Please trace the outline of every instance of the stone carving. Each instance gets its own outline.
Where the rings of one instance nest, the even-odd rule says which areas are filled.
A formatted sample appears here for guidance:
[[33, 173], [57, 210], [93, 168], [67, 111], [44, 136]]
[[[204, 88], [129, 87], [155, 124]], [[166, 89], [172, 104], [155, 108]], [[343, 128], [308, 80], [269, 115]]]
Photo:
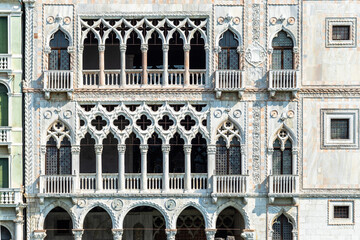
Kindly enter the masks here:
[[245, 58], [248, 63], [255, 67], [258, 66], [263, 63], [266, 59], [266, 52], [263, 46], [262, 46], [256, 41], [255, 41], [246, 49], [245, 54]]
[[242, 114], [241, 111], [242, 110], [236, 109], [238, 110], [234, 110], [233, 113], [234, 118], [240, 118], [241, 114]]
[[253, 157], [252, 161], [253, 171], [253, 175], [254, 183], [259, 184], [261, 179], [260, 178], [260, 171], [261, 165], [260, 167], [261, 159], [261, 147], [260, 143], [261, 141], [260, 137], [261, 111], [261, 105], [259, 102], [255, 102], [253, 106]]
[[111, 207], [116, 211], [117, 211], [121, 210], [123, 206], [123, 202], [119, 199], [114, 199], [111, 204]]
[[260, 4], [253, 4], [252, 7], [252, 19], [253, 27], [252, 31], [253, 35], [253, 41], [259, 41], [260, 39]]
[[222, 111], [219, 109], [218, 109], [214, 111], [214, 115], [216, 118], [220, 118], [222, 115]]
[[68, 127], [63, 123], [60, 121], [55, 121], [50, 127], [47, 131], [47, 140], [51, 138], [53, 138], [56, 142], [58, 148], [60, 148], [62, 142], [64, 138], [67, 138], [71, 141], [70, 131]]
[[64, 111], [63, 115], [65, 119], [67, 119], [71, 118], [72, 114], [72, 111], [71, 110], [67, 110], [65, 111]]
[[45, 120], [46, 119], [50, 119], [52, 116], [52, 112], [50, 110], [46, 110], [43, 115], [44, 115]]
[[85, 199], [79, 199], [77, 202], [78, 207], [83, 208], [87, 205], [85, 204], [87, 204]]
[[234, 23], [232, 24], [238, 25], [240, 22], [240, 18], [238, 17], [233, 17], [228, 14], [224, 17], [219, 17], [218, 20], [217, 19], [219, 25], [222, 25], [228, 23], [228, 24], [230, 23]]
[[276, 118], [278, 115], [278, 111], [274, 110], [273, 109], [270, 113], [270, 115], [272, 118]]
[[170, 211], [173, 211], [176, 207], [176, 201], [172, 199], [170, 199], [166, 201], [165, 204], [165, 208]]

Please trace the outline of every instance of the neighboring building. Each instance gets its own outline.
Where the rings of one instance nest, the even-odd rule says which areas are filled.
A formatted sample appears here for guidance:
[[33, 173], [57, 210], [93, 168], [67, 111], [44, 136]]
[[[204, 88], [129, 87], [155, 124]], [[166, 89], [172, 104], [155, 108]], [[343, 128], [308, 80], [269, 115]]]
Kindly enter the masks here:
[[0, 2], [0, 233], [1, 239], [14, 239], [18, 240], [23, 239], [23, 211], [24, 207], [23, 200], [23, 178], [22, 117], [22, 68], [22, 14], [21, 3], [17, 0], [5, 0]]
[[27, 239], [124, 239], [128, 240], [197, 239], [358, 239], [360, 235], [360, 217], [355, 210], [359, 205], [359, 157], [360, 61], [358, 27], [360, 2], [354, 1], [239, 0], [235, 1], [180, 1], [174, 3], [113, 0], [56, 0], [25, 0], [25, 78], [24, 82], [25, 110], [25, 185], [27, 204]]

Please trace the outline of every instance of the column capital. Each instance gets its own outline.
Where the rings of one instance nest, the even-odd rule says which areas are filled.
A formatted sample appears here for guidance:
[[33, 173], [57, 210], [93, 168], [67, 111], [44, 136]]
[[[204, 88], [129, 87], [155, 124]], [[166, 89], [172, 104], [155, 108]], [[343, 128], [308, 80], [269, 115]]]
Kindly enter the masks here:
[[171, 148], [170, 144], [163, 144], [162, 147], [162, 152], [164, 152], [169, 153], [171, 149]]
[[219, 54], [221, 51], [221, 47], [219, 46], [217, 46], [213, 48], [214, 53]]
[[166, 234], [167, 236], [167, 240], [175, 240], [175, 236], [177, 232], [177, 230], [175, 229], [165, 229]]
[[183, 48], [185, 52], [186, 51], [190, 51], [191, 47], [191, 45], [189, 44], [184, 44]]
[[123, 235], [123, 229], [112, 229], [113, 237], [114, 235], [114, 240], [121, 240]]
[[216, 145], [207, 145], [207, 151], [208, 155], [215, 155], [216, 153]]
[[298, 149], [295, 147], [292, 148], [292, 153], [293, 155], [297, 155], [298, 153]]
[[273, 154], [274, 150], [273, 148], [268, 148], [267, 150], [268, 154]]
[[83, 236], [84, 230], [82, 229], [73, 229], [72, 232], [74, 236], [74, 239], [77, 240], [81, 240], [82, 238], [82, 234]]
[[40, 149], [42, 154], [46, 154], [46, 145], [41, 145]]
[[98, 45], [98, 49], [100, 52], [104, 52], [105, 50], [105, 45], [104, 44], [100, 44]]
[[141, 48], [140, 48], [142, 52], [147, 52], [148, 50], [148, 44], [141, 44]]
[[207, 240], [214, 240], [217, 229], [205, 229]]
[[47, 235], [46, 234], [46, 230], [35, 230], [33, 233], [33, 239], [38, 240], [44, 240]]
[[126, 44], [120, 44], [120, 51], [125, 52], [126, 52], [127, 46]]
[[244, 48], [242, 46], [238, 46], [236, 50], [238, 51], [236, 52], [240, 54], [244, 53]]
[[118, 146], [118, 152], [121, 153], [125, 153], [126, 149], [126, 145], [124, 144], [118, 144], [117, 148]]
[[147, 153], [149, 147], [147, 147], [149, 146], [145, 144], [141, 144], [140, 147], [141, 154], [142, 153]]
[[80, 145], [73, 145], [72, 144], [71, 149], [72, 154], [79, 154], [80, 152]]
[[189, 144], [185, 144], [187, 145], [184, 145], [184, 152], [187, 153], [191, 153], [192, 147], [193, 146]]
[[162, 50], [165, 51], [169, 51], [169, 44], [163, 44], [162, 46]]
[[246, 240], [252, 240], [256, 238], [254, 238], [255, 236], [255, 230], [251, 229], [244, 229], [242, 234], [240, 235]]
[[95, 144], [95, 146], [94, 146], [96, 154], [101, 154], [103, 150], [103, 145], [99, 144]]

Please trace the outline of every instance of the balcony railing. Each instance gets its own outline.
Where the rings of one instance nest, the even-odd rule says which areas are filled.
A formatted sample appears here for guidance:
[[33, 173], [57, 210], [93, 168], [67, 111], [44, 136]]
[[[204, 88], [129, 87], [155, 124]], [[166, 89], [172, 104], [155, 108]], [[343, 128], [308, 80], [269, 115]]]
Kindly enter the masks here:
[[9, 54], [0, 54], [0, 71], [3, 70], [10, 70], [11, 68], [11, 55]]
[[[105, 87], [125, 87], [123, 88], [132, 87], [148, 87], [152, 88], [173, 87], [183, 87], [187, 86], [192, 87], [204, 87], [208, 85], [206, 74], [206, 70], [190, 69], [188, 77], [188, 82], [185, 81], [185, 69], [169, 69], [167, 73], [167, 78], [165, 78], [165, 74], [163, 69], [148, 69], [146, 72], [146, 83], [143, 75], [144, 73], [142, 69], [126, 69], [123, 75], [122, 74], [121, 70], [105, 70], [104, 73], [105, 78], [104, 83], [100, 82], [100, 70], [83, 70], [82, 75], [82, 87], [100, 87], [101, 84]], [[122, 76], [125, 78], [124, 80]]]
[[22, 196], [21, 189], [17, 188], [15, 189], [3, 188], [5, 189], [0, 189], [0, 205], [8, 205], [20, 203], [22, 202]]
[[80, 174], [79, 178], [80, 184], [80, 186], [79, 186], [81, 190], [95, 190], [96, 188], [96, 175], [94, 174]]
[[217, 70], [215, 76], [215, 89], [217, 98], [221, 97], [222, 92], [238, 92], [239, 98], [241, 98], [244, 90], [244, 83], [243, 85], [244, 80], [243, 71], [239, 70]]
[[74, 193], [74, 176], [70, 175], [43, 175], [41, 176], [40, 177], [40, 193], [63, 194]]
[[182, 173], [169, 173], [169, 188], [172, 190], [183, 190], [184, 188], [184, 174]]
[[44, 89], [45, 95], [47, 99], [50, 98], [50, 93], [53, 92], [67, 92], [68, 94], [69, 99], [73, 90], [73, 72], [70, 70], [47, 70], [49, 71], [44, 71]]
[[7, 145], [11, 144], [11, 127], [0, 127], [0, 145]]
[[207, 177], [208, 179], [206, 172], [205, 174], [201, 174], [197, 173], [198, 174], [193, 173], [192, 175], [191, 173], [191, 189], [194, 190], [202, 190], [207, 189]]
[[214, 175], [214, 186], [213, 193], [218, 194], [216, 195], [227, 194], [243, 194], [247, 193], [248, 187], [248, 176], [244, 175]]
[[299, 191], [299, 179], [298, 175], [271, 175], [273, 176], [269, 176], [269, 194], [281, 195], [285, 195], [284, 196], [297, 194]]
[[272, 97], [273, 96], [275, 95], [275, 91], [292, 91], [295, 95], [298, 89], [299, 75], [299, 71], [297, 70], [270, 70], [269, 73], [269, 89], [271, 93]]

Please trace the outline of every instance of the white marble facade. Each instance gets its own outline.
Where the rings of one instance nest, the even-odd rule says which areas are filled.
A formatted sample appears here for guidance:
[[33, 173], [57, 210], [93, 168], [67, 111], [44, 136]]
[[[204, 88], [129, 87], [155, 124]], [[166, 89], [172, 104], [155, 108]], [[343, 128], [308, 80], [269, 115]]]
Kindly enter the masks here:
[[[25, 187], [27, 207], [27, 239], [62, 239], [46, 223], [47, 215], [56, 208], [65, 210], [72, 220], [70, 239], [91, 239], [86, 226], [88, 213], [101, 219], [96, 211], [101, 208], [110, 217], [109, 228], [113, 239], [150, 239], [148, 235], [138, 232], [125, 232], [128, 226], [137, 226], [132, 215], [125, 219], [129, 212], [140, 207], [152, 207], [164, 220], [162, 227], [168, 239], [182, 239], [179, 219], [189, 214], [200, 213], [202, 233], [192, 239], [226, 239], [219, 235], [221, 213], [230, 207], [236, 210], [241, 232], [232, 231], [237, 239], [359, 239], [360, 230], [357, 209], [359, 202], [359, 122], [360, 96], [358, 23], [360, 2], [327, 1], [273, 0], [203, 1], [147, 2], [114, 0], [74, 1], [23, 0], [25, 7], [25, 76], [24, 83], [25, 111]], [[49, 138], [60, 149], [65, 138], [69, 141], [71, 171], [66, 174], [48, 174]], [[62, 31], [67, 41], [68, 68], [60, 70], [51, 67], [52, 41], [58, 31]], [[219, 173], [219, 138], [224, 139], [224, 149], [231, 149], [235, 143], [239, 167], [237, 173]], [[231, 31], [235, 39], [236, 69], [220, 68], [220, 55], [225, 51], [221, 43], [226, 31]], [[347, 120], [350, 134], [346, 142], [324, 139], [330, 131], [332, 118]], [[183, 166], [179, 173], [172, 171], [173, 143], [174, 133], [182, 138]], [[161, 172], [150, 173], [148, 167], [155, 159], [149, 141], [155, 134], [161, 141]], [[328, 18], [349, 30], [349, 40], [327, 44], [326, 37], [333, 37], [334, 28], [327, 23]], [[154, 55], [151, 43], [153, 34], [160, 36], [161, 68], [147, 67]], [[109, 58], [106, 51], [112, 33], [118, 48], [118, 68], [109, 68]], [[89, 134], [93, 142], [93, 159], [87, 165], [92, 171], [84, 173], [84, 140]], [[138, 165], [133, 165], [129, 174], [127, 163], [129, 158], [134, 159], [134, 151], [130, 154], [128, 139], [134, 133], [138, 141]], [[279, 47], [273, 44], [275, 38], [281, 38], [283, 33], [289, 44], [280, 66], [276, 66]], [[206, 160], [196, 173], [194, 146], [198, 136], [202, 137], [202, 153]], [[108, 148], [104, 145], [110, 134], [116, 141], [116, 158], [107, 155]], [[348, 211], [347, 216], [334, 219], [335, 206], [341, 206]], [[181, 55], [173, 55], [175, 34], [179, 36]], [[105, 172], [107, 158], [113, 159], [115, 172]], [[292, 160], [281, 164], [281, 172], [277, 172], [276, 156]], [[137, 35], [133, 40], [139, 48], [130, 55], [132, 33]], [[172, 67], [179, 57], [185, 59], [179, 68]], [[95, 68], [91, 69], [88, 60], [95, 54]], [[143, 227], [151, 225], [151, 219], [145, 217]], [[140, 68], [135, 67], [137, 53], [140, 58]], [[204, 59], [204, 65], [194, 63], [194, 59]], [[192, 55], [192, 51], [200, 51], [201, 57]], [[288, 220], [284, 223], [280, 221], [281, 216]], [[93, 55], [86, 53], [91, 47]], [[203, 43], [196, 45], [192, 39]]]

